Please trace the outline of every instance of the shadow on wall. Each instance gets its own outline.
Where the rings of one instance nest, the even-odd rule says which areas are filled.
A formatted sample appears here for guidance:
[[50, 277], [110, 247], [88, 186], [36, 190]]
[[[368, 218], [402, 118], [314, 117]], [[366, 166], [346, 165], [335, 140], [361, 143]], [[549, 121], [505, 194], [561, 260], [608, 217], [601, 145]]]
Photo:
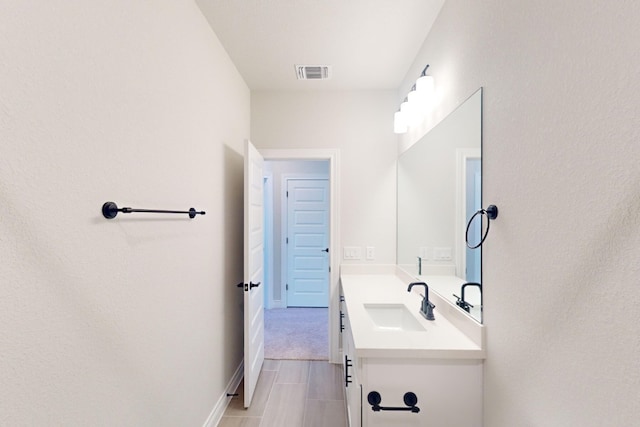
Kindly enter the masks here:
[[224, 328], [224, 342], [232, 342], [236, 339], [241, 343], [236, 347], [242, 349], [243, 301], [243, 291], [235, 285], [243, 281], [243, 248], [244, 222], [243, 218], [244, 196], [244, 157], [239, 153], [226, 145], [224, 147], [223, 178], [223, 198], [225, 207], [223, 233], [221, 240], [221, 249], [224, 283], [218, 285], [224, 286], [224, 317], [230, 321], [226, 325], [234, 325], [238, 327]]

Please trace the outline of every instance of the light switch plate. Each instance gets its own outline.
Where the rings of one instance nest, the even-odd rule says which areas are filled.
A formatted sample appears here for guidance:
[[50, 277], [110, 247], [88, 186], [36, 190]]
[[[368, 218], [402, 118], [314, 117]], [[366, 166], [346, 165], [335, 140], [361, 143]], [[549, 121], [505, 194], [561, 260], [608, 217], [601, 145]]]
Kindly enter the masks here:
[[362, 258], [362, 248], [360, 247], [349, 247], [345, 246], [343, 249], [343, 259], [346, 260], [361, 260]]
[[450, 247], [441, 247], [437, 248], [434, 248], [434, 260], [439, 261], [448, 261], [452, 259], [452, 251]]

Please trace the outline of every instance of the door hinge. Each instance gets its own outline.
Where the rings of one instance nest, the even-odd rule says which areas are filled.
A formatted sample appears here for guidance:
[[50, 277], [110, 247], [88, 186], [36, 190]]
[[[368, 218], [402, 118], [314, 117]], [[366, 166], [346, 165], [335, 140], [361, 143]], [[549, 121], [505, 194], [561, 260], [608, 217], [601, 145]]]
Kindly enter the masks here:
[[289, 242], [289, 240], [287, 236], [286, 238], [286, 244], [290, 243]]
[[331, 272], [331, 266], [329, 266], [328, 269], [329, 272]]
[[286, 196], [288, 199], [289, 195], [289, 193], [287, 190], [286, 192]]
[[288, 288], [288, 284], [286, 284], [286, 289], [288, 292], [289, 286]]

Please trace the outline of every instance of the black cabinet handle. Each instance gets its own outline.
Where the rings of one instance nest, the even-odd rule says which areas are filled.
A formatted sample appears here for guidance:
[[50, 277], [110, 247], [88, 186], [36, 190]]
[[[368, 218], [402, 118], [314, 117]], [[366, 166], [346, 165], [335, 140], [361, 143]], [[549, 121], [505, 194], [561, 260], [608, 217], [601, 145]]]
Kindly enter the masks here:
[[257, 282], [257, 283], [250, 282], [249, 284], [249, 288], [252, 289], [252, 288], [260, 286], [261, 282]]
[[349, 387], [347, 386], [353, 381], [351, 380], [352, 376], [349, 373], [349, 368], [353, 366], [351, 362], [353, 361], [349, 360], [347, 355], [345, 355], [345, 387]]

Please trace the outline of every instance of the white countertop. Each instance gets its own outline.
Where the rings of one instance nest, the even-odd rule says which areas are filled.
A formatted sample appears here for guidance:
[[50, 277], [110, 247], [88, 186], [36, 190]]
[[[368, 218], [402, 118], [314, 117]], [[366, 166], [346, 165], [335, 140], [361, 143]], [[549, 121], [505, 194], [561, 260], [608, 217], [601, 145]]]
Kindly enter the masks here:
[[[428, 321], [419, 314], [422, 298], [419, 294], [424, 292], [424, 286], [415, 286], [411, 292], [406, 292], [411, 279], [405, 276], [401, 278], [395, 268], [384, 268], [380, 266], [364, 270], [345, 266], [341, 272], [341, 281], [346, 307], [353, 336], [357, 357], [456, 359], [484, 359], [482, 324], [465, 324], [465, 322], [475, 322], [470, 318], [466, 319], [457, 315], [459, 310], [434, 292], [429, 294], [430, 300], [437, 306], [434, 310], [435, 321]], [[404, 304], [424, 328], [424, 331], [386, 330], [376, 327], [365, 308], [365, 304], [382, 304]]]

